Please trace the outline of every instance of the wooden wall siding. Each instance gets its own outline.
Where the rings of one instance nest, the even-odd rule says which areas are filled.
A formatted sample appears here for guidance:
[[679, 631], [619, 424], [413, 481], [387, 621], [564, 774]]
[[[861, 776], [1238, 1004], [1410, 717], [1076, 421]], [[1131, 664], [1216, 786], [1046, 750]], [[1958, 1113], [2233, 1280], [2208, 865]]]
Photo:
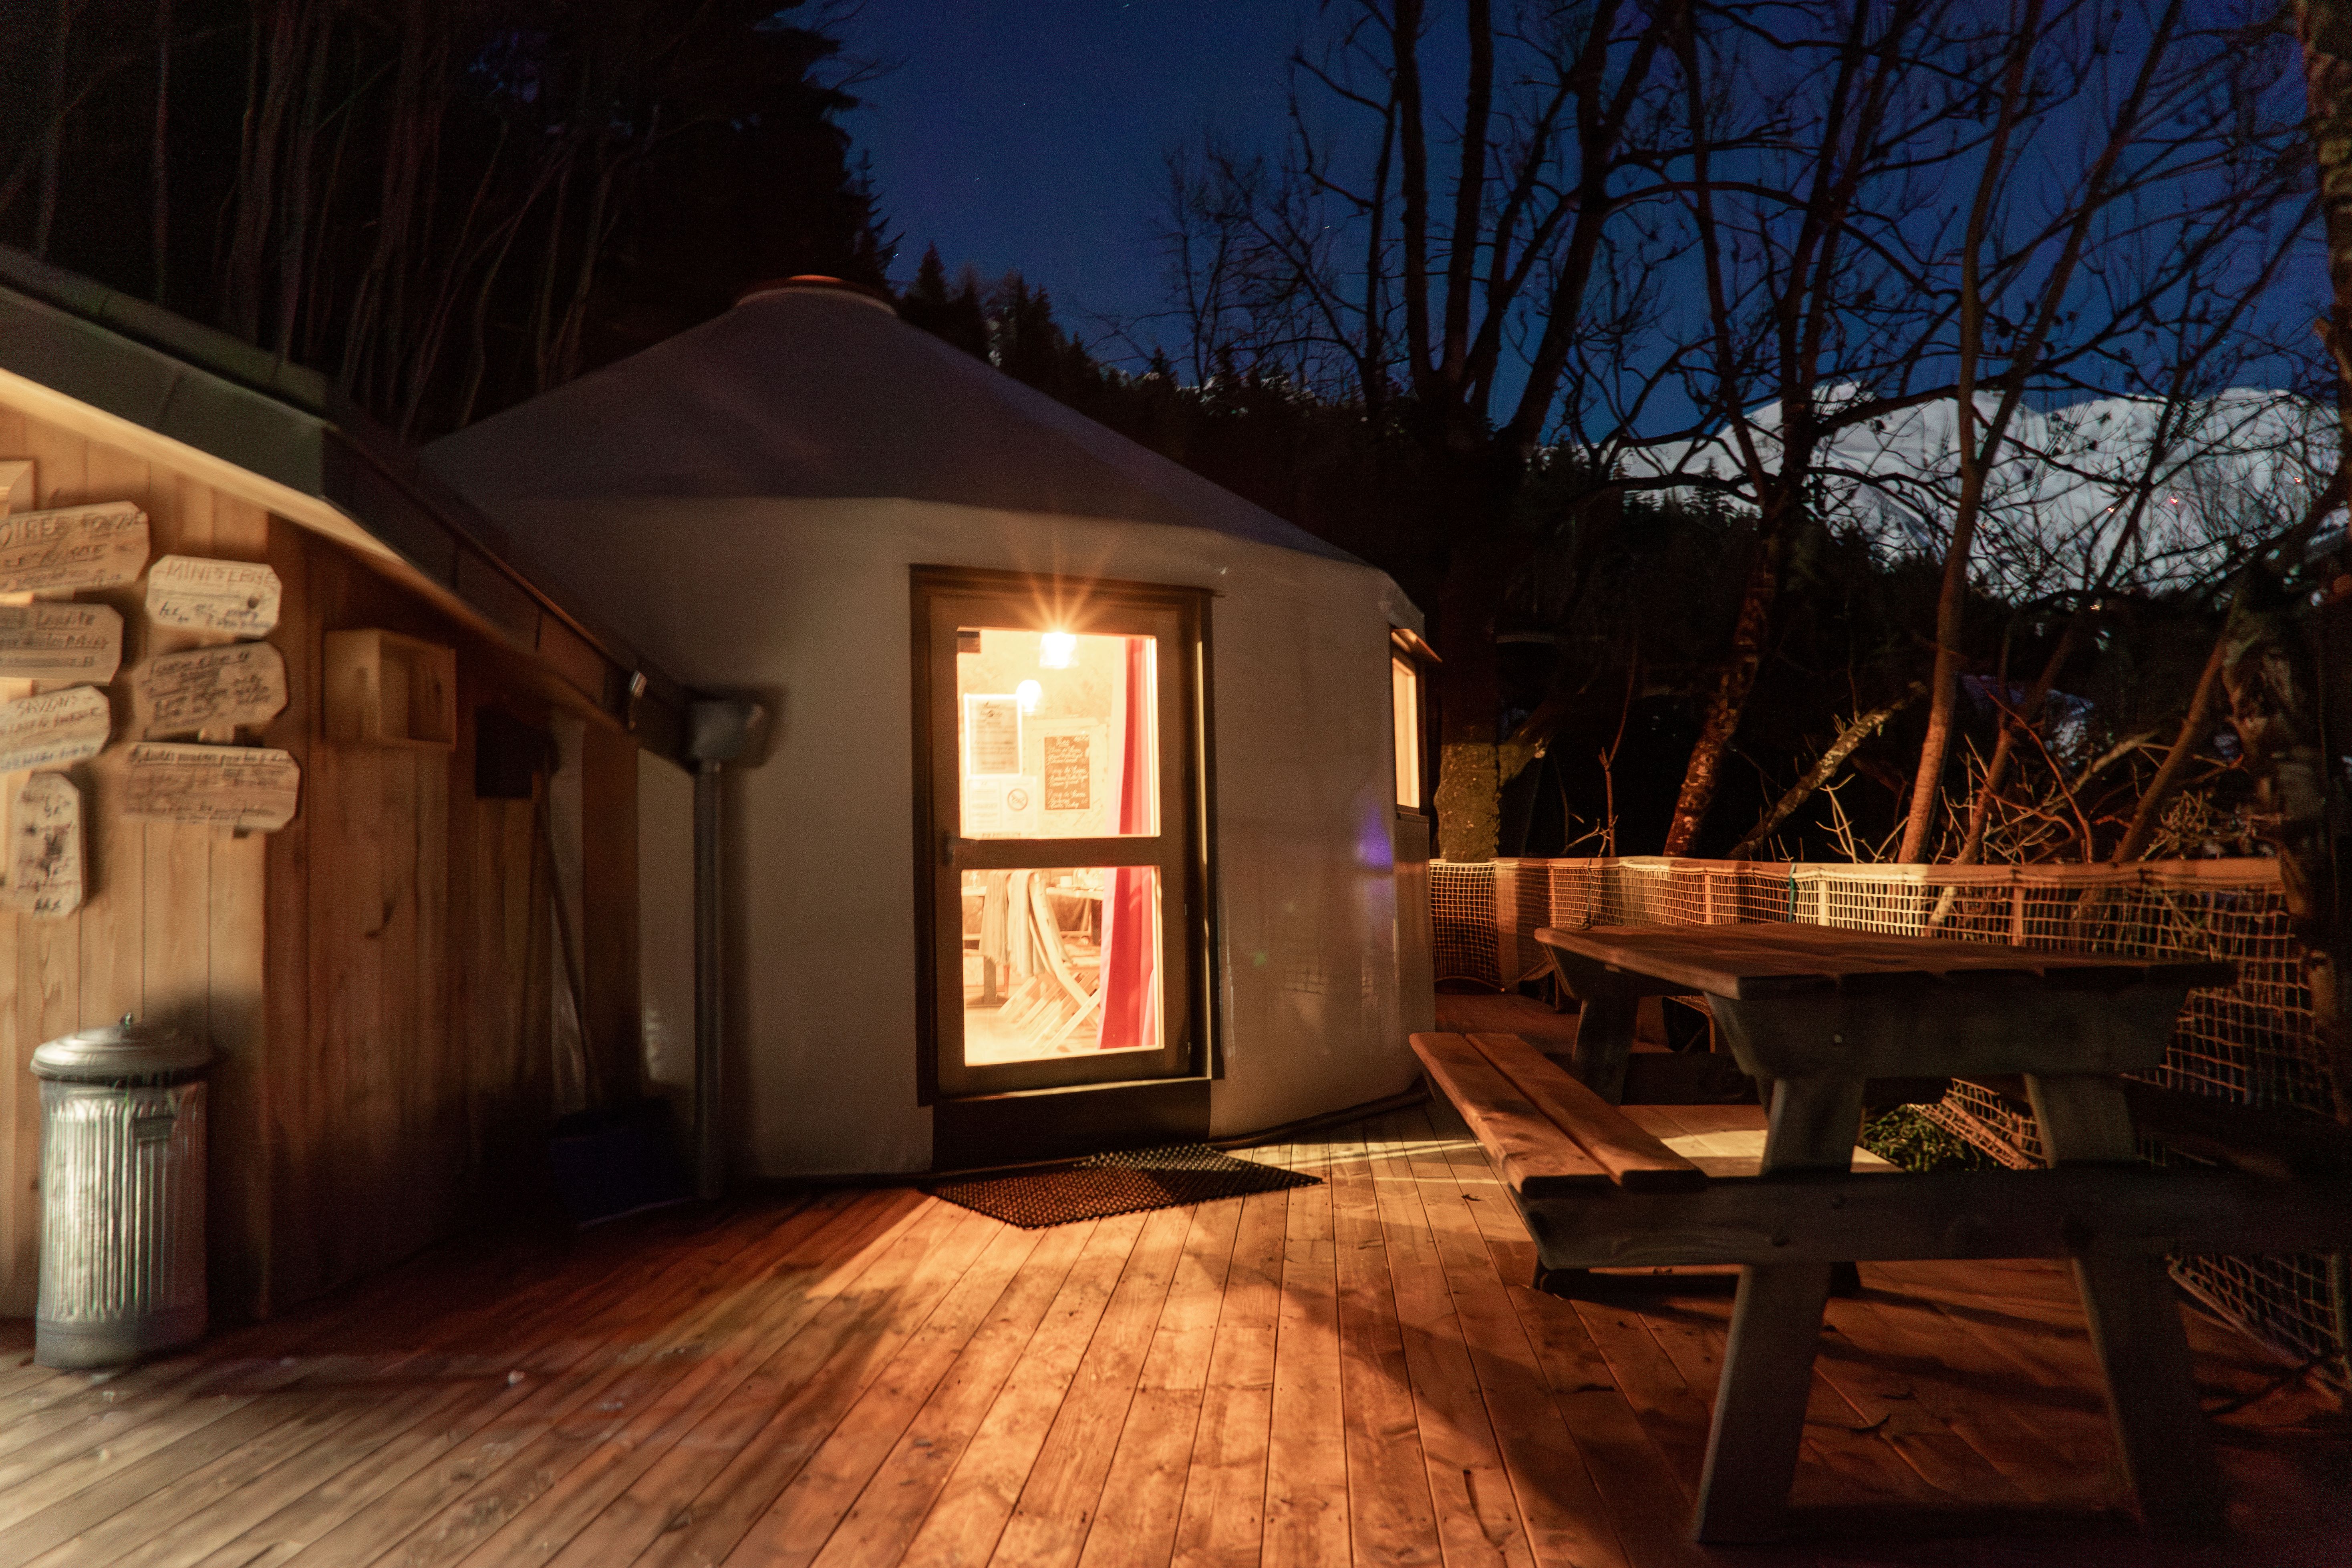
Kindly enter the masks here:
[[[210, 1226], [215, 1317], [266, 1315], [408, 1254], [493, 1208], [535, 1201], [545, 1190], [544, 1142], [551, 1100], [548, 880], [530, 803], [474, 799], [473, 710], [490, 704], [538, 723], [547, 712], [513, 654], [488, 647], [319, 537], [175, 473], [0, 406], [0, 458], [34, 458], [39, 506], [131, 499], [150, 514], [153, 551], [270, 561], [286, 585], [277, 644], [288, 665], [289, 707], [253, 741], [289, 750], [303, 766], [301, 810], [286, 831], [238, 838], [223, 830], [120, 821], [130, 670], [153, 653], [220, 638], [147, 628], [142, 584], [98, 595], [125, 613], [126, 636], [114, 748], [72, 771], [84, 792], [90, 894], [76, 917], [49, 922], [0, 914], [0, 1317], [29, 1314], [37, 1280], [39, 1116], [28, 1055], [42, 1040], [131, 1014], [178, 1021], [213, 1041]], [[379, 626], [458, 648], [459, 743], [446, 752], [337, 744], [322, 739], [318, 669], [325, 630]], [[635, 1029], [634, 748], [628, 738], [592, 725], [587, 780], [589, 1002], [599, 1037], [633, 1064]], [[0, 682], [0, 700], [35, 689]]]
[[[172, 1020], [212, 1038], [220, 1059], [213, 1074], [213, 1225], [231, 1244], [215, 1256], [239, 1260], [260, 1218], [261, 1173], [221, 1152], [257, 1145], [263, 1097], [261, 1012], [264, 844], [205, 828], [119, 821], [115, 814], [124, 767], [121, 745], [72, 771], [84, 794], [89, 897], [74, 918], [43, 921], [0, 912], [0, 1316], [30, 1313], [38, 1273], [38, 1086], [27, 1071], [31, 1050], [46, 1039], [129, 1014]], [[149, 513], [152, 552], [260, 558], [269, 523], [260, 510], [121, 452], [0, 406], [0, 458], [35, 459], [37, 508], [127, 498]], [[142, 584], [90, 596], [125, 613], [124, 672], [152, 654], [222, 638], [146, 627]], [[117, 677], [118, 742], [131, 719], [127, 681]], [[0, 700], [47, 688], [0, 681]], [[0, 777], [0, 799], [14, 794], [16, 779]]]
[[[291, 827], [270, 837], [268, 979], [271, 1041], [296, 1045], [276, 1079], [269, 1119], [278, 1172], [259, 1311], [294, 1303], [394, 1260], [465, 1225], [486, 1206], [536, 1196], [550, 1104], [548, 878], [530, 802], [479, 801], [474, 796], [473, 711], [489, 704], [542, 721], [545, 710], [497, 680], [484, 648], [334, 546], [288, 523], [273, 522], [269, 555], [287, 589], [279, 640], [289, 663], [289, 707], [270, 738], [303, 761], [304, 808]], [[443, 752], [329, 742], [319, 711], [319, 661], [326, 631], [376, 626], [458, 647], [458, 745]]]

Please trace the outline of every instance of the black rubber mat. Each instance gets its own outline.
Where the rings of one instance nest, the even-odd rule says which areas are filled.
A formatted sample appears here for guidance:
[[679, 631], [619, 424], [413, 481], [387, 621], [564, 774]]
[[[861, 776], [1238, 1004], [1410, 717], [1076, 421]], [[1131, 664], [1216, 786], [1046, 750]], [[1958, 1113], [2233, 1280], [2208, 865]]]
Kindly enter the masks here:
[[1035, 1228], [1315, 1184], [1318, 1177], [1234, 1157], [1200, 1143], [1092, 1155], [1061, 1169], [932, 1184], [927, 1189], [935, 1196], [1023, 1228]]

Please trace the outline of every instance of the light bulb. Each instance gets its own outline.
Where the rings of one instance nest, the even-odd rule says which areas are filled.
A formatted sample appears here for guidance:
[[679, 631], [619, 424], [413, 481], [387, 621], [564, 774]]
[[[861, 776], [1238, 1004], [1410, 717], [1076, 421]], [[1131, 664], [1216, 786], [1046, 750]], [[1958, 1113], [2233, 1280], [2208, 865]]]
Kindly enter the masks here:
[[1065, 632], [1046, 632], [1041, 636], [1040, 664], [1043, 668], [1070, 668], [1074, 659], [1077, 639], [1076, 635]]
[[1020, 710], [1024, 715], [1034, 715], [1037, 710], [1042, 700], [1042, 688], [1039, 682], [1034, 679], [1024, 679], [1019, 683], [1016, 689], [1016, 695]]

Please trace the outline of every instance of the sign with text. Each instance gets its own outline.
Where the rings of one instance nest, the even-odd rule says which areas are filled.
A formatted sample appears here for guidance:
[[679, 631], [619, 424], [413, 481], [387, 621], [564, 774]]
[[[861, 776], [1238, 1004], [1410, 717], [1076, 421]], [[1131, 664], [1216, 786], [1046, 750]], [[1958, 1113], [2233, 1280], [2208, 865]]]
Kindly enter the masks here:
[[155, 624], [181, 629], [225, 632], [242, 637], [259, 637], [276, 627], [280, 607], [281, 584], [273, 569], [263, 563], [171, 554], [158, 558], [149, 574], [146, 607]]
[[1045, 809], [1051, 811], [1085, 811], [1090, 808], [1092, 790], [1091, 736], [1084, 732], [1044, 735], [1044, 769]]
[[29, 605], [0, 605], [0, 679], [110, 682], [120, 666], [122, 637], [121, 615], [108, 605], [73, 604], [39, 604]]
[[288, 699], [286, 668], [278, 649], [266, 642], [247, 642], [196, 648], [158, 656], [138, 670], [133, 680], [149, 713], [145, 731], [152, 735], [265, 722], [283, 710]]
[[299, 767], [287, 752], [273, 749], [142, 742], [130, 748], [123, 808], [124, 818], [268, 832], [281, 829], [292, 820], [299, 804]]
[[11, 844], [5, 888], [0, 889], [0, 909], [53, 920], [70, 915], [82, 904], [85, 891], [81, 798], [78, 787], [63, 773], [47, 773], [28, 776], [14, 799], [10, 822]]
[[94, 686], [79, 686], [59, 691], [44, 693], [0, 704], [0, 773], [18, 772], [82, 761], [101, 752], [111, 736], [111, 705], [105, 691]]
[[101, 587], [134, 582], [147, 561], [150, 545], [147, 516], [133, 503], [120, 502], [11, 513], [0, 518], [0, 592], [51, 591]]

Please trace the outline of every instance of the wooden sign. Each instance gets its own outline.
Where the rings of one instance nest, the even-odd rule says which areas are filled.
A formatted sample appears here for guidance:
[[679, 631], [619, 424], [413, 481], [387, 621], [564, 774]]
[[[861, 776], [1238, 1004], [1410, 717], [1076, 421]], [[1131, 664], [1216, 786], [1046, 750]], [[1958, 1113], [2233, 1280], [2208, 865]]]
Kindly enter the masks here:
[[0, 908], [41, 918], [58, 919], [72, 914], [83, 902], [85, 888], [80, 791], [62, 773], [44, 773], [29, 775], [15, 797], [11, 817], [11, 843], [5, 888], [0, 889]]
[[112, 679], [120, 665], [123, 622], [119, 612], [104, 605], [44, 604], [29, 605], [0, 605], [0, 679], [87, 681], [102, 684]]
[[150, 544], [147, 516], [133, 503], [120, 502], [21, 512], [0, 517], [0, 593], [103, 587], [134, 582], [147, 561]]
[[286, 668], [279, 650], [267, 642], [245, 642], [160, 655], [137, 670], [134, 679], [139, 695], [150, 710], [145, 731], [152, 735], [265, 722], [283, 710], [288, 699]]
[[243, 637], [258, 637], [274, 628], [279, 615], [281, 583], [269, 565], [255, 563], [168, 554], [158, 559], [149, 574], [146, 607], [155, 624], [177, 628], [224, 632]]
[[0, 704], [0, 773], [79, 762], [100, 753], [111, 737], [111, 705], [105, 691], [94, 686], [78, 686], [68, 689], [37, 695]]
[[276, 831], [292, 821], [299, 802], [299, 767], [288, 752], [271, 749], [142, 742], [130, 748], [122, 816], [131, 819], [233, 827], [242, 831]]

